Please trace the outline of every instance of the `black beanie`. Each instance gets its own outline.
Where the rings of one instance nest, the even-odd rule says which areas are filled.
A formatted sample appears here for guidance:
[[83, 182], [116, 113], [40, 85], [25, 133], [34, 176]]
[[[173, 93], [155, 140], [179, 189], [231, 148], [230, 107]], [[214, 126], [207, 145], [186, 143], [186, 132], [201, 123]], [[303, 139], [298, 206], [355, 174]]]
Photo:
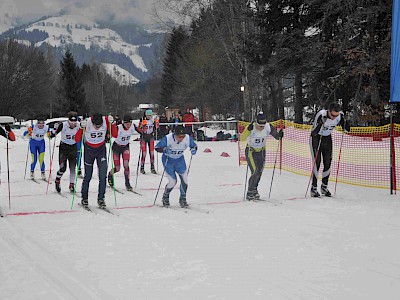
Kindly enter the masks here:
[[92, 117], [92, 122], [94, 125], [101, 126], [103, 123], [103, 118], [101, 114], [99, 113], [94, 113]]
[[181, 125], [179, 125], [175, 127], [174, 132], [174, 133], [179, 135], [184, 134], [185, 134], [185, 130], [183, 126]]
[[257, 117], [256, 121], [258, 125], [259, 124], [262, 125], [266, 124], [267, 120], [266, 116], [263, 114], [258, 114]]
[[130, 115], [124, 115], [123, 120], [125, 122], [132, 122], [132, 119]]

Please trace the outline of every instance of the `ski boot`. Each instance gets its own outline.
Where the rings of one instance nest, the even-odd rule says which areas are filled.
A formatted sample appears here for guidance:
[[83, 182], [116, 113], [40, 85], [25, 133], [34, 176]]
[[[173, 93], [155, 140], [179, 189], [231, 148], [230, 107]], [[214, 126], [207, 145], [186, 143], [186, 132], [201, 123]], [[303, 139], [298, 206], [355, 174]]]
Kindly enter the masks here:
[[70, 183], [69, 186], [69, 191], [72, 193], [74, 193], [75, 189], [75, 187], [74, 183]]
[[320, 195], [318, 191], [317, 192], [317, 187], [313, 186], [311, 186], [311, 188], [310, 193], [311, 197], [320, 197]]
[[185, 196], [181, 196], [179, 200], [179, 201], [181, 208], [188, 208], [189, 205], [187, 203], [186, 198]]
[[155, 171], [154, 165], [151, 165], [151, 173], [153, 174], [157, 174], [156, 169]]
[[81, 204], [84, 208], [88, 208], [88, 199], [84, 198], [81, 200]]
[[254, 200], [260, 200], [260, 196], [257, 190], [254, 192]]
[[132, 186], [131, 186], [129, 181], [126, 181], [125, 184], [127, 191], [133, 191], [133, 190]]
[[60, 179], [56, 179], [55, 182], [55, 188], [58, 193], [62, 192], [61, 191], [60, 183]]
[[328, 190], [327, 185], [323, 184], [321, 186], [321, 194], [327, 197], [331, 197], [331, 192]]
[[104, 199], [98, 199], [97, 203], [98, 203], [99, 208], [104, 209], [106, 208], [106, 205]]
[[33, 179], [31, 180], [35, 179], [34, 175], [34, 171], [31, 171], [30, 174], [30, 179]]
[[246, 195], [246, 200], [250, 201], [254, 201], [256, 199], [255, 194], [253, 191], [248, 191]]
[[113, 177], [110, 172], [108, 175], [108, 182], [109, 186], [113, 187], [114, 185]]
[[169, 207], [170, 205], [169, 199], [169, 195], [164, 193], [162, 198], [162, 202], [164, 207]]
[[144, 174], [146, 173], [144, 169], [144, 166], [142, 166], [140, 170], [141, 173]]
[[45, 181], [47, 181], [45, 174], [45, 172], [41, 172], [41, 179]]

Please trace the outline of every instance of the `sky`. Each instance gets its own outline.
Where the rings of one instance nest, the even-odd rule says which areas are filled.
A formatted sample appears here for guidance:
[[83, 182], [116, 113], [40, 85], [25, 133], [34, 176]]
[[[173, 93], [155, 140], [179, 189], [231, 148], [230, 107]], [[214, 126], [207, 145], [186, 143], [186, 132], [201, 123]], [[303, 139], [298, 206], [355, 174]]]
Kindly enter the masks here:
[[112, 1], [106, 0], [1, 0], [0, 7], [1, 14], [0, 18], [4, 18], [6, 14], [13, 17], [18, 17], [25, 22], [32, 21], [45, 15], [51, 15], [56, 13], [63, 9], [72, 14], [82, 14], [89, 17], [95, 17], [97, 21], [111, 21], [117, 23], [121, 23], [134, 21], [143, 24], [154, 24], [154, 18], [152, 12], [153, 0], [116, 0]]

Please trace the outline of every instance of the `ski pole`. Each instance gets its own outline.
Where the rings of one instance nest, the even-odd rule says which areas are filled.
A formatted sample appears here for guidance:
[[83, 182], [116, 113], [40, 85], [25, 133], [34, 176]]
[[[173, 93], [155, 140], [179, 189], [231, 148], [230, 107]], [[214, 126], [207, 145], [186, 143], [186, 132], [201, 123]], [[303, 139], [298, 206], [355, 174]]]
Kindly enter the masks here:
[[249, 165], [247, 163], [246, 174], [245, 180], [244, 195], [243, 200], [244, 202], [246, 198], [247, 182], [249, 168]]
[[28, 157], [30, 148], [30, 143], [28, 140], [28, 145], [27, 149], [26, 160], [25, 166], [24, 181], [26, 178], [26, 174], [28, 161]]
[[[115, 207], [117, 206], [117, 202], [116, 191], [115, 184], [114, 167], [114, 159], [115, 158], [111, 157], [111, 167], [113, 183], [114, 198], [115, 202]], [[110, 142], [110, 150], [109, 157], [112, 156], [113, 156], [112, 145], [112, 126], [111, 122], [109, 122], [109, 126]]]
[[86, 127], [83, 127], [82, 130], [83, 133], [82, 134], [81, 147], [80, 146], [81, 151], [79, 153], [78, 159], [78, 163], [75, 167], [76, 170], [75, 175], [75, 179], [73, 195], [71, 205], [71, 210], [72, 210], [74, 202], [75, 197], [76, 195], [76, 191], [78, 175], [78, 166], [82, 165], [81, 164], [82, 154], [83, 150], [84, 142]]
[[274, 175], [276, 167], [277, 160], [279, 149], [281, 139], [279, 139], [276, 151], [274, 165], [272, 175], [270, 187], [268, 199], [270, 199], [271, 192], [272, 188], [273, 178], [274, 180]]
[[10, 184], [10, 175], [9, 158], [9, 149], [8, 132], [7, 134], [7, 138], [6, 136], [7, 140], [7, 168], [8, 184], [8, 191], [9, 205], [9, 209], [11, 209], [11, 201]]
[[165, 165], [164, 166], [164, 167], [160, 181], [157, 191], [154, 201], [153, 206], [155, 205], [159, 192], [163, 177], [164, 177], [165, 170], [168, 162], [168, 158], [170, 157], [167, 156]]
[[46, 195], [48, 194], [48, 190], [50, 182], [52, 170], [52, 166], [54, 154], [54, 152], [56, 141], [57, 136], [55, 136], [54, 141], [52, 152], [51, 149], [51, 142], [49, 142], [50, 149], [51, 153], [53, 154], [51, 154], [50, 163], [50, 167], [49, 176], [47, 184]]
[[313, 163], [310, 177], [308, 185], [306, 190], [305, 197], [306, 199], [308, 191], [312, 178], [314, 171], [314, 170], [318, 156], [319, 152], [322, 139], [322, 135], [320, 135], [320, 137], [316, 153]]
[[[156, 150], [156, 164], [157, 174], [158, 172], [158, 153]], [[156, 127], [156, 139], [158, 142], [158, 132]]]
[[139, 141], [139, 146], [140, 146], [138, 159], [137, 168], [136, 175], [135, 190], [136, 190], [137, 185], [138, 181], [139, 167], [141, 156], [142, 151], [141, 148], [141, 141]]
[[190, 169], [193, 156], [192, 153], [190, 159], [190, 160], [187, 173], [189, 176], [189, 173]]
[[342, 146], [345, 133], [343, 131], [340, 145], [340, 147], [338, 159], [337, 168], [335, 184], [334, 196], [336, 195], [336, 191], [337, 187], [338, 178], [340, 163], [341, 156], [342, 150]]
[[[247, 159], [246, 160], [247, 164], [246, 173], [245, 181], [244, 194], [243, 201], [247, 200], [246, 199], [247, 183], [248, 176], [249, 166]], [[248, 145], [252, 145], [251, 144], [251, 134], [250, 132], [250, 137]], [[248, 155], [249, 155], [250, 150], [250, 146], [249, 146]], [[240, 138], [239, 139], [240, 141]]]

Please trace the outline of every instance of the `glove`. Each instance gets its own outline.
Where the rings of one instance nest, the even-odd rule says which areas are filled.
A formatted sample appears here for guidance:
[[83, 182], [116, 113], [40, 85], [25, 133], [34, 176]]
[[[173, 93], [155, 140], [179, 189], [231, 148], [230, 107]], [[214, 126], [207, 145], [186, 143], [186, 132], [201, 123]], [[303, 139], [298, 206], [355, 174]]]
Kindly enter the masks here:
[[105, 143], [110, 143], [110, 136], [108, 133], [105, 138]]
[[122, 124], [122, 120], [121, 119], [117, 117], [116, 120], [116, 124], [118, 125]]
[[4, 127], [4, 129], [6, 130], [6, 134], [7, 133], [11, 132], [11, 128], [9, 124], [6, 124]]
[[113, 116], [109, 115], [108, 118], [109, 123], [113, 123], [114, 119]]
[[194, 147], [190, 149], [192, 155], [195, 155], [197, 152], [197, 147]]
[[327, 116], [323, 116], [322, 119], [322, 124], [323, 124], [327, 121], [328, 117]]
[[349, 133], [351, 129], [350, 126], [351, 125], [347, 122], [345, 122], [344, 127], [343, 129], [345, 133]]
[[253, 123], [252, 123], [248, 125], [247, 129], [250, 131], [252, 131], [254, 127]]
[[87, 119], [83, 119], [80, 123], [80, 127], [83, 129], [87, 127]]
[[278, 133], [279, 140], [280, 139], [282, 139], [284, 135], [284, 131], [282, 130], [281, 129]]
[[167, 154], [171, 154], [172, 152], [172, 150], [170, 148], [166, 147], [163, 148], [163, 153]]

